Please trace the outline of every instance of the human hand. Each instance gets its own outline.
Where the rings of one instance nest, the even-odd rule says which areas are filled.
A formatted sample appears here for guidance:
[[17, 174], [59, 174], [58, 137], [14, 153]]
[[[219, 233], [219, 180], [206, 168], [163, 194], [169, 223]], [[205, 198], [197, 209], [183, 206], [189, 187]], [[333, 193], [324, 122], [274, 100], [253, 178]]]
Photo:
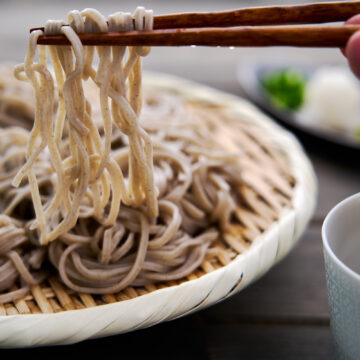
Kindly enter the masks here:
[[[358, 31], [350, 37], [347, 44], [345, 49], [342, 49], [343, 54], [345, 55], [348, 61], [350, 67], [354, 74], [360, 79], [360, 31]], [[345, 23], [348, 25], [360, 25], [360, 13], [351, 18]]]

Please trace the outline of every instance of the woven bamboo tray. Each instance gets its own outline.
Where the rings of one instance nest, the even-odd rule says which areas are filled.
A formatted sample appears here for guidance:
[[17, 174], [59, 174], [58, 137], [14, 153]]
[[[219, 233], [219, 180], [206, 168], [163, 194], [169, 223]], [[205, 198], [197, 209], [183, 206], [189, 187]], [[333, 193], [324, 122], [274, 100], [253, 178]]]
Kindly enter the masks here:
[[295, 137], [274, 123], [247, 101], [231, 95], [175, 77], [156, 74], [147, 74], [144, 85], [163, 90], [170, 90], [189, 100], [227, 108], [252, 128], [257, 127], [261, 136], [271, 140], [277, 148], [286, 154], [291, 182], [293, 187], [291, 196], [287, 200], [277, 194], [273, 194], [281, 206], [279, 214], [272, 216], [266, 204], [251, 187], [244, 187], [243, 196], [249, 197], [256, 206], [258, 211], [245, 210], [242, 214], [243, 229], [228, 237], [228, 246], [219, 243], [217, 254], [205, 260], [199, 269], [185, 279], [139, 288], [130, 287], [118, 294], [99, 296], [94, 296], [69, 291], [55, 278], [49, 279], [46, 283], [33, 287], [31, 293], [24, 299], [11, 303], [0, 305], [0, 347], [17, 347], [75, 343], [90, 338], [94, 338], [117, 334], [151, 326], [160, 322], [174, 319], [201, 309], [220, 301], [240, 291], [267, 272], [271, 267], [286, 255], [298, 240], [314, 210], [316, 194], [316, 181], [312, 167]]

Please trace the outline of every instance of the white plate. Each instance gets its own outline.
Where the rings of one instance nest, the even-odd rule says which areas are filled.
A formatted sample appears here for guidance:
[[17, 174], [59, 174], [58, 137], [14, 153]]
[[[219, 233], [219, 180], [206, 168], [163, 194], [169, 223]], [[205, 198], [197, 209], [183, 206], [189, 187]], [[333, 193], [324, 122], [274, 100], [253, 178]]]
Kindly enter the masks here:
[[158, 89], [169, 89], [188, 99], [199, 100], [228, 107], [242, 119], [255, 123], [272, 138], [275, 144], [288, 155], [291, 171], [296, 180], [293, 201], [293, 209], [284, 210], [279, 220], [253, 242], [247, 251], [239, 255], [230, 264], [205, 275], [195, 280], [188, 281], [177, 286], [160, 289], [133, 299], [96, 307], [49, 314], [11, 315], [0, 317], [0, 347], [17, 347], [75, 343], [90, 338], [94, 338], [127, 332], [151, 326], [163, 321], [167, 321], [204, 308], [240, 291], [267, 272], [272, 266], [285, 256], [298, 240], [311, 216], [315, 207], [316, 189], [316, 180], [311, 164], [294, 136], [281, 128], [246, 100], [188, 81], [167, 75], [147, 74], [144, 83]]
[[[244, 62], [238, 67], [237, 76], [238, 81], [247, 98], [251, 100], [266, 112], [275, 118], [278, 122], [297, 134], [302, 139], [308, 143], [312, 143], [316, 144], [317, 148], [323, 150], [325, 154], [330, 151], [335, 154], [340, 152], [342, 156], [352, 155], [354, 158], [358, 156], [360, 151], [360, 141], [354, 136], [345, 131], [336, 130], [324, 124], [320, 125], [309, 122], [300, 121], [297, 115], [298, 111], [292, 111], [279, 109], [273, 106], [266, 96], [266, 95], [260, 84], [260, 80], [265, 74], [270, 73], [279, 69], [295, 69], [301, 71], [304, 75], [310, 79], [314, 72], [320, 68], [320, 65], [315, 65], [311, 63], [288, 60], [274, 60], [252, 59], [252, 61]], [[351, 72], [348, 67], [343, 66], [343, 71]]]

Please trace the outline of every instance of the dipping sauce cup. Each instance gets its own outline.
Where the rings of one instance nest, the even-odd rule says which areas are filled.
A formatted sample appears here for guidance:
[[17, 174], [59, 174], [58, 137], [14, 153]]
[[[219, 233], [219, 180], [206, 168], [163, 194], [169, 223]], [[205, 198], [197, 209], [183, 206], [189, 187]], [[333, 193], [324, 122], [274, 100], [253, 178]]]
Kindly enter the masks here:
[[360, 192], [344, 200], [335, 206], [329, 213], [325, 219], [322, 230], [322, 237], [323, 241], [328, 293], [331, 326], [333, 338], [335, 355], [335, 359], [360, 360]]

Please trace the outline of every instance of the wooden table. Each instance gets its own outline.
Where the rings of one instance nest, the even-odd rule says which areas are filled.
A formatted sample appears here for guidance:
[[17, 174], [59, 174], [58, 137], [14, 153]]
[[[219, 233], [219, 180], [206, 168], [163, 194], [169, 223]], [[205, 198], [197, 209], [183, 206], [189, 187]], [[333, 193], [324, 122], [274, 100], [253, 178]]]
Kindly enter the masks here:
[[[258, 281], [240, 293], [221, 303], [187, 317], [131, 333], [99, 340], [93, 340], [70, 346], [9, 351], [5, 350], [0, 351], [1, 356], [26, 356], [51, 355], [85, 357], [85, 353], [110, 358], [124, 357], [125, 352], [135, 358], [156, 359], [232, 359], [280, 360], [285, 359], [297, 360], [314, 359], [319, 360], [331, 358], [331, 339], [321, 238], [321, 225], [325, 215], [340, 200], [360, 190], [360, 168], [356, 166], [356, 159], [346, 165], [332, 158], [327, 151], [313, 146], [307, 148], [319, 179], [319, 201], [314, 217], [300, 242], [286, 258]], [[271, 59], [284, 56], [302, 61], [322, 63], [345, 63], [338, 50], [258, 49], [237, 49], [231, 52], [227, 49], [191, 48], [176, 49], [153, 49], [151, 56], [145, 62], [145, 69], [172, 73], [204, 83], [235, 94], [241, 94], [235, 75], [237, 66], [254, 57]], [[5, 1], [0, 4], [0, 61], [22, 61], [25, 53], [26, 39], [25, 29], [43, 24], [47, 18], [65, 16], [69, 9], [93, 6], [107, 14], [120, 9], [118, 1], [96, 2], [75, 0], [70, 3], [37, 1], [35, 9], [29, 6], [30, 2], [22, 1]], [[201, 10], [206, 11], [234, 8], [253, 5], [253, 1], [210, 1], [173, 2], [154, 0], [141, 2], [146, 6], [154, 9], [158, 13]], [[131, 10], [135, 6], [129, 1], [121, 1], [122, 9]], [[18, 21], [14, 22], [17, 9], [22, 9]], [[271, 3], [263, 0], [255, 2], [257, 6]], [[280, 4], [310, 1], [281, 1]]]

